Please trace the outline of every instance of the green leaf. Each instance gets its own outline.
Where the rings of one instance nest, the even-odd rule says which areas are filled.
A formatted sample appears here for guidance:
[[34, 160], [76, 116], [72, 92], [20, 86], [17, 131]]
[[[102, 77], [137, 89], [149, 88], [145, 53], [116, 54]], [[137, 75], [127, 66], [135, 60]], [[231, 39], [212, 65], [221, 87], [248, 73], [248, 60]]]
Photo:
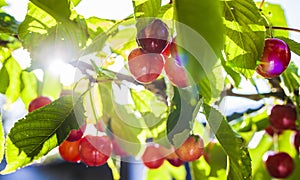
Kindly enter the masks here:
[[0, 112], [0, 160], [2, 161], [4, 155], [5, 147], [5, 139], [3, 126], [2, 119], [2, 115]]
[[134, 13], [136, 17], [156, 17], [158, 14], [160, 10], [161, 6], [161, 0], [132, 0], [133, 5], [134, 9]]
[[44, 71], [44, 77], [42, 85], [42, 90], [41, 94], [45, 96], [52, 97], [52, 99], [56, 99], [59, 98], [62, 88], [62, 86], [60, 82], [60, 76], [54, 73], [49, 70], [47, 71], [48, 70]]
[[34, 98], [38, 96], [37, 91], [37, 80], [35, 74], [33, 72], [29, 72], [23, 71], [21, 75], [22, 85], [23, 87], [21, 93], [21, 97], [24, 103], [26, 108], [27, 108], [29, 104]]
[[115, 21], [113, 20], [102, 19], [97, 17], [91, 17], [86, 20], [89, 34], [91, 39], [93, 39], [98, 35], [105, 32], [111, 28], [115, 23]]
[[5, 65], [7, 61], [5, 61], [0, 71], [0, 77], [1, 81], [0, 86], [0, 93], [5, 94], [6, 91], [9, 85], [9, 75]]
[[203, 109], [205, 116], [206, 114], [207, 121], [209, 125], [212, 130], [225, 151], [229, 158], [229, 168], [228, 179], [250, 179], [252, 175], [251, 174], [251, 159], [248, 150], [244, 141], [238, 134], [233, 131], [223, 115], [220, 112], [206, 104], [204, 104]]
[[179, 147], [187, 137], [190, 133], [193, 127], [195, 118], [199, 109], [201, 102], [199, 99], [200, 98], [193, 88], [188, 89], [184, 89], [174, 88], [174, 96], [172, 100], [172, 108], [167, 120], [167, 133], [169, 141], [176, 147]]
[[157, 169], [147, 169], [146, 179], [149, 180], [154, 180], [161, 179], [161, 177], [164, 177], [165, 180], [180, 179], [185, 179], [186, 177], [186, 171], [184, 166], [175, 167], [165, 160], [165, 161], [162, 166], [161, 166]]
[[105, 121], [107, 127], [111, 130], [113, 134], [120, 141], [118, 141], [121, 148], [123, 149], [129, 154], [134, 156], [139, 154], [141, 150], [142, 144], [145, 143], [146, 138], [144, 129], [146, 126], [142, 118], [141, 117], [137, 117], [135, 113], [131, 104], [120, 104], [116, 102], [117, 98], [121, 97], [115, 97], [115, 91], [120, 91], [117, 86], [112, 87], [112, 82], [102, 83], [98, 85], [100, 93], [102, 106], [102, 111], [107, 120]]
[[87, 27], [84, 19], [73, 12], [71, 14], [69, 1], [66, 0], [62, 1], [41, 1], [35, 0], [28, 4], [28, 12], [24, 20], [19, 27], [19, 37], [23, 42], [23, 46], [29, 51], [35, 66], [40, 66], [45, 67], [54, 60], [52, 59], [59, 58], [68, 62], [78, 58], [82, 48], [85, 46], [88, 38]]
[[[6, 90], [5, 94], [9, 102], [14, 102], [20, 96], [21, 86], [21, 82], [20, 78], [21, 76], [22, 70], [20, 66], [16, 60], [12, 57], [10, 57], [5, 64], [5, 67], [9, 77], [9, 84]], [[4, 81], [5, 83], [5, 78]]]
[[[286, 20], [284, 11], [280, 4], [273, 4], [268, 2], [264, 2], [264, 3], [261, 9], [262, 9], [262, 12], [267, 19], [270, 26], [275, 26], [288, 27], [287, 21]], [[278, 30], [272, 29], [272, 33], [273, 37], [278, 36], [282, 36], [287, 37], [289, 36], [289, 32], [285, 30]]]
[[3, 6], [7, 6], [8, 5], [5, 0], [0, 0], [0, 5], [1, 9]]
[[[21, 157], [26, 155], [26, 159], [28, 158], [32, 160], [48, 153], [52, 149], [64, 141], [67, 136], [72, 129], [78, 129], [83, 123], [85, 118], [84, 115], [82, 103], [82, 99], [77, 100], [77, 98], [75, 103], [71, 96], [64, 96], [59, 99], [30, 113], [24, 118], [15, 123], [14, 127], [10, 131], [8, 135], [11, 142], [15, 147], [11, 146], [8, 142], [7, 147], [7, 152], [11, 151], [16, 151], [16, 147], [17, 148]], [[8, 165], [18, 163], [14, 161], [9, 161], [14, 158], [7, 155]], [[54, 140], [51, 138], [56, 137]], [[45, 152], [44, 149], [48, 149]]]
[[[209, 102], [215, 98], [218, 97], [223, 85], [224, 80], [221, 71], [221, 67], [219, 59], [224, 45], [223, 44], [223, 25], [220, 10], [220, 1], [192, 0], [175, 0], [175, 7], [174, 11], [178, 21], [175, 25], [177, 34], [176, 39], [176, 44], [184, 49], [178, 54], [184, 54], [186, 57], [186, 62], [182, 62], [189, 73], [193, 81], [198, 84], [199, 82], [200, 92], [203, 97], [205, 102]], [[209, 16], [209, 22], [207, 19]]]
[[244, 1], [236, 0], [226, 0], [222, 2], [224, 16], [225, 32], [226, 36], [225, 41], [225, 45], [226, 65], [234, 70], [239, 73], [242, 73], [246, 78], [250, 78], [253, 74], [257, 65], [257, 61], [260, 60], [264, 45], [265, 33], [265, 22], [254, 2], [251, 0], [242, 0]]
[[288, 38], [282, 36], [278, 36], [275, 38], [278, 38], [282, 40], [287, 43], [291, 51], [298, 55], [299, 57], [300, 55], [300, 43]]
[[18, 32], [18, 27], [19, 23], [16, 21], [14, 17], [8, 14], [1, 12], [0, 15], [0, 33], [1, 33], [17, 34]]

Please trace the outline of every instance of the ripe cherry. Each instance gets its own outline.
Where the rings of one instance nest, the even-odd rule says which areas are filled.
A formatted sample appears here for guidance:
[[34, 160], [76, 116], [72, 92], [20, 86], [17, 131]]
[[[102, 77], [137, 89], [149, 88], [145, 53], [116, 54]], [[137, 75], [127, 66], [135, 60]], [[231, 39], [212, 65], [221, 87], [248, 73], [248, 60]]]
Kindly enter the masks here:
[[181, 160], [175, 152], [175, 149], [172, 145], [171, 148], [168, 149], [162, 146], [160, 146], [161, 148], [161, 153], [170, 164], [176, 167], [178, 167], [184, 164], [184, 161]]
[[84, 123], [80, 128], [76, 130], [76, 129], [71, 130], [69, 135], [66, 140], [69, 141], [76, 141], [80, 139], [81, 139], [81, 138], [83, 135], [86, 129], [86, 123]]
[[266, 133], [273, 137], [275, 133], [278, 135], [282, 134], [282, 132], [284, 131], [275, 129], [270, 125], [266, 127], [265, 130]]
[[287, 44], [283, 41], [279, 39], [275, 38], [269, 38], [265, 40], [265, 44], [261, 62], [258, 66], [256, 70], [257, 73], [266, 78], [273, 78], [278, 76], [288, 67], [291, 57], [291, 53], [289, 48]]
[[179, 148], [175, 150], [176, 153], [181, 160], [187, 162], [196, 160], [202, 156], [204, 152], [204, 146], [202, 138], [198, 135], [190, 135]]
[[49, 97], [42, 96], [40, 96], [36, 98], [30, 102], [29, 106], [28, 111], [31, 112], [46, 105], [51, 103], [52, 102], [51, 99], [47, 98]]
[[146, 148], [143, 155], [142, 156], [142, 160], [145, 166], [151, 169], [155, 169], [160, 167], [163, 163], [165, 159], [163, 155], [161, 153], [161, 149], [158, 144], [149, 144]]
[[290, 105], [275, 105], [271, 110], [269, 117], [270, 124], [276, 129], [280, 131], [288, 129], [295, 130], [296, 128], [296, 124], [295, 122], [297, 118], [297, 114], [295, 108]]
[[293, 160], [290, 155], [284, 152], [279, 152], [267, 151], [263, 156], [263, 160], [265, 165], [268, 172], [272, 177], [279, 178], [285, 178], [287, 177], [293, 172], [294, 168], [294, 164]]
[[111, 141], [108, 136], [97, 136], [87, 135], [80, 140], [79, 147], [79, 152], [80, 158], [82, 162], [89, 166], [99, 166], [105, 164], [110, 156], [112, 152], [112, 145]]
[[167, 26], [165, 23], [158, 19], [155, 19], [148, 25], [140, 31], [137, 35], [137, 43], [145, 50], [151, 53], [161, 53], [166, 47], [168, 43], [169, 31]]
[[167, 76], [171, 83], [175, 86], [180, 87], [178, 88], [183, 88], [188, 86], [188, 79], [186, 71], [183, 66], [180, 66], [174, 58], [170, 57], [171, 58], [167, 58], [166, 61], [164, 68]]
[[70, 162], [78, 162], [80, 161], [79, 150], [78, 152], [79, 146], [79, 142], [81, 141], [75, 141], [71, 142], [66, 140], [61, 144], [59, 146], [59, 153], [64, 160]]
[[128, 57], [128, 63], [129, 69], [134, 78], [139, 82], [144, 84], [149, 83], [150, 83], [158, 78], [158, 77], [161, 73], [164, 65], [164, 61], [162, 56], [159, 54], [152, 53], [148, 53], [141, 49], [142, 48], [137, 48], [133, 50], [132, 50]]

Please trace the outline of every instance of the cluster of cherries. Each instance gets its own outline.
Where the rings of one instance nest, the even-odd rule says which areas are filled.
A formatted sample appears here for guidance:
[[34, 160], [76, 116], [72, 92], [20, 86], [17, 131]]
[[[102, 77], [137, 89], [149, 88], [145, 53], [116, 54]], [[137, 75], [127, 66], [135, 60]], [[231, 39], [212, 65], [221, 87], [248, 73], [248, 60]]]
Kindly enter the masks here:
[[261, 61], [256, 70], [257, 73], [266, 78], [273, 78], [279, 76], [288, 66], [291, 58], [291, 54], [290, 50], [288, 46], [284, 41], [277, 38], [268, 38], [265, 40], [265, 44]]
[[[299, 155], [300, 139], [300, 131], [297, 131], [296, 124], [297, 117], [297, 113], [293, 105], [287, 104], [285, 105], [274, 105], [269, 116], [269, 120], [270, 124], [265, 130], [269, 135], [273, 137], [275, 133], [277, 135], [281, 135], [283, 131], [287, 130], [291, 130], [295, 131], [293, 138], [291, 140]], [[263, 159], [264, 163], [267, 170], [272, 177], [279, 178], [286, 178], [294, 171], [295, 167], [293, 159], [289, 154], [285, 152], [268, 151], [264, 154]]]
[[[59, 146], [59, 153], [64, 160], [70, 162], [76, 163], [81, 162], [89, 166], [100, 166], [106, 163], [108, 159], [112, 154], [120, 156], [129, 156], [125, 151], [121, 149], [118, 143], [114, 137], [110, 137], [106, 135], [99, 136], [89, 135], [84, 135], [86, 128], [86, 122], [78, 129], [71, 130], [68, 136]], [[176, 149], [173, 146], [169, 149], [154, 143], [148, 143], [146, 148], [141, 158], [145, 166], [152, 169], [160, 167], [163, 163], [165, 159], [166, 160], [176, 167], [181, 166], [184, 162], [188, 162], [196, 160], [201, 157], [204, 153], [204, 146], [202, 138], [198, 135], [190, 135], [183, 143], [180, 147]], [[30, 102], [28, 109], [30, 113], [31, 112], [52, 102], [48, 97], [40, 96]], [[103, 132], [103, 130], [100, 120], [95, 125], [95, 127], [98, 131]]]
[[204, 145], [201, 136], [197, 135], [190, 135], [180, 146], [180, 147], [176, 149], [172, 146], [172, 147], [168, 149], [164, 147], [154, 143], [149, 143], [146, 148], [143, 155], [142, 156], [142, 160], [145, 166], [151, 169], [155, 169], [160, 167], [164, 162], [166, 160], [172, 165], [176, 167], [182, 166], [185, 162], [189, 162], [194, 161], [198, 159], [203, 155], [204, 155]]
[[132, 50], [128, 57], [128, 66], [131, 73], [135, 80], [143, 84], [151, 83], [158, 78], [164, 69], [166, 75], [170, 81], [173, 85], [182, 88], [188, 86], [188, 80], [186, 71], [182, 65], [182, 61], [181, 57], [178, 52], [178, 47], [175, 42], [175, 38], [174, 37], [170, 43], [169, 40], [169, 30], [166, 24], [159, 19], [155, 19], [148, 25], [138, 32], [136, 40], [139, 47]]

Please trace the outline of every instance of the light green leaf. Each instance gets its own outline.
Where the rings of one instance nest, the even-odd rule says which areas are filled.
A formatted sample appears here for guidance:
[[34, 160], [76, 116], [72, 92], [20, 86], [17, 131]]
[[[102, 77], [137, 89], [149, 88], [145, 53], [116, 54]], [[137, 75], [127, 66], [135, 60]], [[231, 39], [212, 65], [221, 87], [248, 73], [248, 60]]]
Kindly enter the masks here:
[[156, 17], [158, 14], [160, 10], [161, 6], [161, 0], [132, 0], [133, 5], [134, 9], [134, 13], [136, 17]]
[[229, 158], [229, 166], [228, 179], [243, 179], [247, 180], [251, 178], [251, 159], [247, 148], [245, 142], [238, 134], [233, 131], [223, 115], [218, 111], [214, 108], [204, 103], [203, 109], [207, 119], [208, 124], [214, 133], [216, 137], [222, 146], [225, 152]]
[[230, 67], [237, 72], [243, 74], [246, 78], [250, 78], [253, 74], [257, 66], [257, 61], [260, 60], [264, 45], [265, 33], [265, 22], [254, 2], [251, 0], [226, 0], [222, 2], [224, 16], [225, 32], [226, 36], [225, 43], [225, 47], [226, 65]]
[[[73, 102], [72, 96], [64, 96], [59, 99], [26, 115], [26, 117], [16, 122], [14, 126], [9, 133], [8, 136], [13, 144], [18, 148], [20, 153], [23, 152], [25, 153], [27, 157], [33, 159], [40, 154], [43, 148], [47, 148], [49, 151], [56, 146], [63, 142], [68, 135], [71, 129], [77, 129], [83, 124], [84, 118], [84, 110], [82, 104], [82, 100], [80, 99]], [[56, 137], [56, 144], [51, 143], [48, 145], [45, 143], [54, 136]], [[8, 146], [6, 151], [10, 151], [9, 146]], [[43, 155], [49, 153], [46, 150]], [[9, 162], [12, 163], [17, 163], [15, 162]]]
[[37, 91], [37, 80], [34, 73], [32, 72], [23, 71], [21, 75], [22, 85], [21, 97], [23, 102], [24, 102], [26, 108], [27, 108], [29, 104], [32, 100], [38, 96]]
[[112, 27], [115, 23], [115, 21], [113, 20], [102, 19], [97, 17], [91, 17], [86, 20], [89, 34], [91, 39], [93, 39], [98, 35], [102, 33], [104, 33]]
[[[284, 11], [280, 4], [274, 4], [267, 2], [265, 2], [262, 7], [262, 12], [267, 19], [270, 26], [275, 26], [288, 27], [286, 20]], [[282, 36], [287, 37], [289, 36], [289, 32], [285, 30], [278, 30], [272, 29], [272, 33], [273, 37], [278, 36]]]
[[9, 75], [5, 65], [7, 61], [8, 60], [4, 61], [3, 65], [0, 71], [0, 77], [1, 81], [0, 86], [0, 93], [5, 94], [6, 91], [9, 85]]
[[45, 70], [47, 71], [44, 71], [44, 77], [42, 85], [42, 90], [41, 95], [47, 96], [53, 98], [51, 99], [56, 99], [60, 97], [61, 89], [62, 91], [62, 86], [60, 82], [60, 76], [54, 73], [49, 70]]
[[7, 98], [10, 103], [14, 102], [20, 96], [21, 86], [21, 81], [20, 77], [21, 77], [22, 70], [18, 62], [12, 57], [10, 57], [5, 64], [5, 67], [9, 77], [9, 84], [7, 88], [5, 93]]

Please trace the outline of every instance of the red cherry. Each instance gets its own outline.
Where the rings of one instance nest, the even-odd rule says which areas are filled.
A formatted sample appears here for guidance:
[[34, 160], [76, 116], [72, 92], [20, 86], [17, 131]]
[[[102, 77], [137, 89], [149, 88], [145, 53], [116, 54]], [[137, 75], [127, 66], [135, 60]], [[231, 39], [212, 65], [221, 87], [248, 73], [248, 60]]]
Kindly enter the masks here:
[[288, 129], [295, 130], [296, 128], [296, 124], [295, 122], [297, 118], [297, 113], [295, 109], [290, 105], [275, 105], [272, 109], [269, 118], [270, 124], [276, 129], [280, 131]]
[[168, 29], [167, 25], [165, 23], [158, 19], [155, 19], [148, 25], [137, 34], [137, 43], [145, 50], [151, 53], [161, 53], [166, 47], [168, 43], [169, 32]]
[[99, 166], [105, 164], [110, 156], [112, 152], [112, 145], [111, 141], [108, 136], [97, 136], [87, 135], [80, 140], [79, 147], [79, 152], [80, 158], [82, 162], [89, 166]]
[[81, 139], [81, 138], [83, 135], [86, 129], [86, 123], [84, 123], [80, 128], [76, 130], [76, 129], [71, 130], [69, 135], [66, 140], [69, 141], [76, 141], [80, 139]]
[[52, 102], [51, 99], [47, 98], [49, 97], [42, 96], [40, 96], [36, 98], [30, 102], [29, 106], [28, 111], [31, 112], [46, 105], [51, 103]]
[[204, 151], [204, 146], [202, 138], [198, 135], [190, 135], [185, 141], [179, 148], [175, 150], [175, 152], [182, 161], [187, 161], [185, 162], [193, 161], [198, 159], [203, 155]]
[[263, 157], [264, 163], [268, 172], [272, 177], [279, 178], [285, 178], [287, 177], [293, 172], [294, 168], [294, 164], [293, 160], [290, 155], [284, 152], [277, 152], [269, 151], [265, 153]]
[[163, 163], [165, 158], [163, 156], [161, 153], [161, 150], [159, 145], [157, 144], [149, 144], [146, 148], [146, 149], [143, 155], [142, 156], [142, 160], [145, 166], [151, 169], [155, 169], [160, 167]]
[[171, 43], [168, 43], [166, 47], [161, 54], [166, 58], [168, 58], [169, 57], [171, 53], [170, 49], [171, 45]]
[[79, 150], [78, 152], [79, 145], [79, 141], [74, 141], [72, 142], [64, 140], [62, 144], [59, 145], [59, 152], [61, 156], [65, 161], [72, 162], [78, 162], [80, 161]]
[[289, 48], [287, 44], [283, 41], [279, 39], [275, 38], [269, 38], [265, 40], [265, 44], [261, 62], [258, 66], [256, 70], [257, 73], [266, 78], [273, 78], [278, 76], [288, 67], [291, 57], [291, 53]]
[[104, 129], [101, 121], [97, 121], [95, 125], [94, 123], [95, 128], [99, 131], [102, 132], [104, 132]]
[[149, 83], [150, 83], [158, 78], [158, 77], [161, 73], [164, 65], [164, 61], [162, 56], [159, 54], [151, 53], [147, 53], [140, 48], [139, 48], [132, 50], [128, 57], [128, 63], [129, 69], [134, 78], [139, 82], [144, 84]]
[[275, 133], [279, 135], [283, 133], [282, 132], [284, 131], [275, 129], [270, 125], [266, 127], [265, 130], [266, 133], [273, 137], [273, 136]]
[[167, 76], [171, 83], [175, 86], [180, 87], [178, 88], [183, 88], [188, 86], [188, 79], [186, 71], [183, 66], [180, 66], [176, 61], [174, 58], [170, 57], [171, 58], [167, 58], [166, 61], [164, 68]]

